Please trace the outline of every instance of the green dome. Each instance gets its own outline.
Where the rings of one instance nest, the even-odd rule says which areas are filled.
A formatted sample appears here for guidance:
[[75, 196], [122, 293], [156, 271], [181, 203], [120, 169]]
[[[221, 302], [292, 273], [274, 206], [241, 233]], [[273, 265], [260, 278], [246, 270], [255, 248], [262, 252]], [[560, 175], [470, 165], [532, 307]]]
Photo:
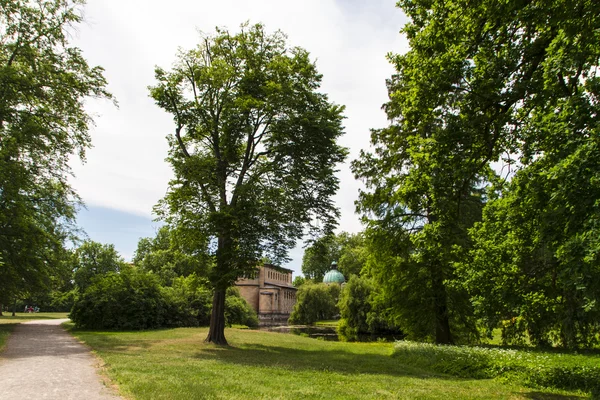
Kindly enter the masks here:
[[325, 283], [334, 283], [341, 284], [345, 282], [345, 279], [342, 273], [337, 270], [333, 269], [326, 273], [323, 279], [324, 284]]

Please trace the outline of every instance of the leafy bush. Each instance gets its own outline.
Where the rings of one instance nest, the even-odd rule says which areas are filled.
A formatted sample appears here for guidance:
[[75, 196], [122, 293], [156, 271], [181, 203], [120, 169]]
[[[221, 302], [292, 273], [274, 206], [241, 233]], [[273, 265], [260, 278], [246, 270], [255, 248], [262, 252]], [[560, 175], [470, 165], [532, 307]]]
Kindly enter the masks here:
[[258, 327], [259, 322], [256, 313], [245, 299], [241, 297], [238, 289], [234, 287], [228, 289], [225, 304], [225, 319], [228, 326], [235, 324], [245, 325], [251, 328]]
[[[94, 283], [81, 294], [72, 308], [70, 316], [77, 327], [97, 329], [137, 330], [164, 327], [192, 327], [209, 325], [212, 306], [212, 292], [206, 287], [206, 281], [193, 275], [173, 279], [171, 287], [160, 287], [160, 279], [156, 274], [140, 271], [134, 268], [130, 268], [118, 273], [111, 273], [95, 278]], [[243, 299], [235, 288], [231, 288], [227, 294], [225, 311], [227, 324], [242, 324], [251, 327], [259, 326], [256, 314], [249, 304]]]
[[179, 277], [172, 280], [172, 286], [163, 288], [164, 292], [169, 298], [169, 304], [171, 308], [168, 317], [174, 319], [168, 324], [172, 326], [209, 326], [212, 306], [212, 292], [207, 286], [207, 281], [193, 274], [186, 277]]
[[356, 340], [359, 333], [369, 333], [369, 328], [367, 318], [371, 310], [370, 298], [373, 291], [372, 284], [366, 279], [353, 275], [343, 289], [338, 303], [341, 319], [337, 328], [338, 333], [344, 340]]
[[302, 324], [311, 325], [320, 320], [331, 319], [339, 313], [337, 306], [337, 298], [333, 296], [339, 295], [339, 286], [335, 285], [327, 285], [323, 283], [316, 284], [312, 283], [305, 283], [298, 289], [297, 296], [297, 301], [290, 317], [289, 322], [293, 324]]
[[353, 275], [343, 289], [338, 303], [341, 319], [337, 327], [337, 331], [341, 340], [357, 340], [360, 334], [367, 334], [376, 335], [385, 334], [402, 335], [401, 331], [391, 323], [386, 311], [384, 303], [376, 297], [377, 293], [373, 284], [368, 278]]
[[110, 272], [94, 280], [79, 297], [71, 310], [70, 317], [77, 327], [82, 327], [94, 329], [112, 329], [135, 330], [157, 328], [166, 325], [165, 318], [170, 310], [167, 304], [167, 298], [163, 293], [156, 276], [128, 268], [118, 273]]
[[522, 350], [461, 346], [445, 346], [404, 341], [398, 341], [394, 349], [394, 356], [402, 359], [405, 363], [443, 373], [466, 378], [495, 378], [515, 380], [532, 387], [545, 387], [569, 390], [579, 390], [591, 393], [595, 396], [600, 396], [600, 357], [596, 356], [575, 355], [545, 352], [533, 352]]

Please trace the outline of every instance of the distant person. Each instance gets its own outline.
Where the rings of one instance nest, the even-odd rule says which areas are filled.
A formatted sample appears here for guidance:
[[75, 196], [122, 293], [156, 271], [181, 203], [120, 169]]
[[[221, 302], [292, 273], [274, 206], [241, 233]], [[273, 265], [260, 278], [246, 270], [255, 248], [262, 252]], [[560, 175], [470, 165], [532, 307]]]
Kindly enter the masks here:
[[28, 309], [28, 305], [25, 305], [24, 312], [27, 313]]

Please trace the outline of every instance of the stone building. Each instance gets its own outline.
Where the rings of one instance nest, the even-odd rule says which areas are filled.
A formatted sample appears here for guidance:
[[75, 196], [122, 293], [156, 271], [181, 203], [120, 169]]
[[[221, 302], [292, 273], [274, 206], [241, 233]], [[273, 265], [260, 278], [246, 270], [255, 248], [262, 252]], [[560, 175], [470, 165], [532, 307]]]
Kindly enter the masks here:
[[256, 275], [249, 277], [244, 277], [237, 280], [236, 284], [241, 294], [256, 311], [261, 326], [272, 325], [285, 325], [291, 313], [296, 302], [296, 293], [297, 289], [292, 285], [292, 270], [279, 267], [269, 264], [265, 264], [257, 269]]

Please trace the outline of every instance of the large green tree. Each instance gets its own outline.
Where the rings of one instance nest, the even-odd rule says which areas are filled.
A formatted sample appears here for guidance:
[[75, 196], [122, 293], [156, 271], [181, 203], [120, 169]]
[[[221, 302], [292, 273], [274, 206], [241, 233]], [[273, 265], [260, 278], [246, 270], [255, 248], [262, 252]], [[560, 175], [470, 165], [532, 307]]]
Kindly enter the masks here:
[[70, 170], [68, 162], [73, 153], [83, 158], [85, 149], [90, 146], [89, 126], [93, 122], [84, 108], [84, 99], [90, 96], [109, 98], [101, 68], [89, 66], [79, 49], [69, 46], [68, 39], [74, 25], [80, 22], [83, 2], [78, 0], [42, 0], [26, 1], [0, 0], [0, 256], [4, 263], [0, 271], [0, 292], [3, 297], [44, 289], [47, 285], [64, 249], [64, 244], [72, 232], [76, 206], [79, 200], [67, 181]]
[[[534, 344], [543, 345], [553, 344], [571, 348], [597, 344], [600, 325], [600, 261], [598, 256], [600, 247], [600, 164], [597, 122], [587, 129], [590, 134], [574, 135], [577, 139], [561, 138], [554, 151], [547, 151], [517, 173], [510, 183], [503, 188], [498, 198], [488, 203], [485, 209], [483, 222], [475, 227], [472, 232], [476, 244], [469, 258], [462, 263], [461, 273], [477, 307], [476, 311], [490, 332], [499, 325], [502, 329], [504, 342], [519, 343], [527, 339]], [[589, 110], [580, 114], [569, 110], [567, 119], [571, 121], [581, 118], [589, 121], [596, 112], [580, 102], [578, 106]]]
[[214, 259], [214, 266], [209, 272], [209, 279], [215, 291], [208, 341], [226, 345], [224, 309], [226, 289], [240, 276], [252, 272], [263, 256], [277, 263], [286, 259], [287, 251], [307, 230], [315, 234], [323, 234], [331, 231], [335, 225], [338, 212], [331, 199], [338, 187], [338, 180], [334, 175], [336, 164], [345, 159], [346, 151], [335, 142], [342, 133], [342, 107], [329, 102], [326, 95], [318, 92], [321, 79], [306, 49], [286, 47], [285, 37], [281, 32], [269, 33], [260, 25], [244, 25], [238, 34], [218, 29], [214, 35], [204, 37], [196, 49], [181, 53], [171, 72], [156, 68], [157, 84], [151, 88], [151, 94], [161, 108], [173, 115], [176, 130], [169, 137], [170, 150], [169, 158], [175, 173], [167, 194], [156, 209], [159, 215], [177, 229], [178, 235], [201, 250], [207, 249]]
[[[540, 1], [524, 2], [403, 0], [398, 3], [412, 21], [403, 28], [412, 48], [406, 54], [389, 56], [397, 71], [388, 82], [390, 101], [384, 106], [391, 123], [390, 127], [373, 132], [374, 154], [365, 154], [355, 166], [357, 175], [365, 179], [370, 190], [362, 195], [360, 207], [369, 223], [371, 233], [384, 243], [382, 251], [398, 247], [381, 266], [375, 268], [389, 284], [389, 289], [400, 288], [408, 298], [433, 302], [437, 322], [443, 330], [452, 325], [452, 317], [465, 316], [468, 310], [457, 306], [464, 295], [457, 285], [446, 285], [456, 277], [455, 265], [463, 261], [471, 245], [467, 230], [478, 218], [481, 202], [480, 187], [490, 183], [501, 185], [489, 169], [492, 162], [501, 162], [508, 169], [518, 167], [526, 169], [542, 159], [553, 160], [544, 166], [549, 170], [576, 153], [579, 145], [597, 141], [598, 70], [600, 13], [592, 1]], [[548, 220], [561, 215], [558, 224], [567, 225], [577, 213], [547, 214]], [[585, 188], [590, 174], [579, 174], [574, 167], [572, 176], [581, 178], [578, 184]], [[407, 285], [411, 280], [422, 283], [424, 296], [415, 294], [416, 286]], [[530, 201], [527, 205], [532, 216], [543, 203]], [[436, 334], [436, 341], [449, 342], [452, 336]], [[427, 272], [427, 285], [418, 279], [420, 271]], [[487, 262], [478, 268], [494, 269], [497, 265]], [[530, 187], [553, 187], [539, 181]], [[400, 306], [402, 316], [409, 314], [410, 308]], [[585, 198], [593, 201], [593, 191], [587, 191]], [[541, 173], [540, 178], [551, 178], [552, 174]], [[555, 191], [554, 196], [564, 196], [565, 192]], [[579, 205], [566, 203], [570, 210]]]

